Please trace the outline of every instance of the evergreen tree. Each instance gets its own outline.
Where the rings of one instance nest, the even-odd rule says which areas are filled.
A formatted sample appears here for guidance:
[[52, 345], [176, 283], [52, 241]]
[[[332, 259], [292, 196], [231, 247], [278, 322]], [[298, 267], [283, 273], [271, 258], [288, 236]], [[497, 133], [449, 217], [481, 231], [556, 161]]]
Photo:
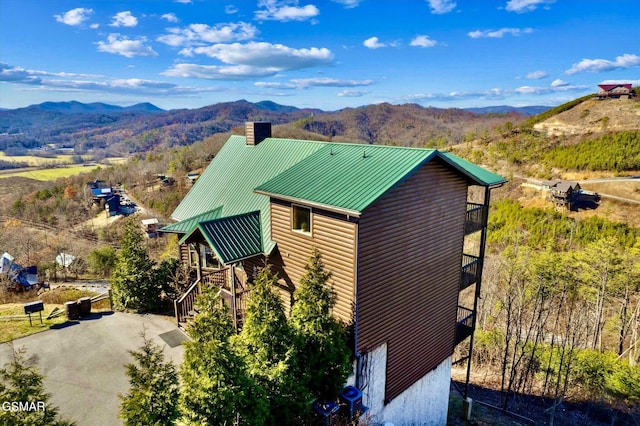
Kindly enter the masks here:
[[197, 302], [201, 311], [190, 325], [188, 331], [193, 340], [185, 343], [184, 359], [180, 371], [181, 380], [180, 401], [181, 421], [186, 424], [200, 425], [204, 424], [217, 425], [262, 425], [268, 412], [264, 390], [250, 377], [244, 360], [229, 343], [229, 339], [234, 333], [230, 315], [213, 288], [204, 288]]
[[48, 402], [50, 395], [44, 392], [43, 377], [34, 366], [27, 366], [24, 350], [13, 351], [14, 360], [0, 370], [0, 403], [29, 403], [29, 409], [0, 409], [0, 425], [14, 426], [23, 425], [56, 426], [74, 425], [74, 423], [58, 419], [58, 409]]
[[136, 311], [148, 311], [158, 307], [160, 300], [160, 288], [154, 279], [154, 263], [148, 256], [141, 231], [134, 221], [128, 221], [125, 225], [124, 234], [118, 254], [111, 282], [114, 302], [117, 308]]
[[144, 344], [138, 351], [129, 351], [136, 362], [125, 365], [130, 383], [129, 393], [124, 396], [120, 395], [122, 400], [120, 414], [126, 425], [153, 426], [172, 425], [178, 417], [178, 378], [175, 366], [170, 362], [164, 363], [164, 355], [161, 348], [155, 344], [142, 333]]
[[322, 399], [332, 399], [336, 398], [352, 369], [351, 358], [351, 351], [348, 346], [345, 327], [330, 314], [335, 302], [334, 294], [327, 284], [331, 276], [331, 272], [325, 272], [320, 252], [315, 248], [305, 267], [306, 273], [302, 278], [294, 294], [295, 302], [292, 309], [290, 322], [297, 336], [298, 355], [297, 360], [303, 382], [311, 391], [315, 397]]
[[261, 269], [255, 279], [247, 302], [243, 328], [236, 341], [240, 352], [246, 361], [249, 374], [267, 391], [270, 415], [264, 424], [278, 425], [283, 424], [299, 424], [309, 408], [310, 395], [308, 391], [295, 375], [296, 351], [293, 342], [293, 336], [286, 317], [281, 299], [274, 291], [277, 279], [268, 266]]

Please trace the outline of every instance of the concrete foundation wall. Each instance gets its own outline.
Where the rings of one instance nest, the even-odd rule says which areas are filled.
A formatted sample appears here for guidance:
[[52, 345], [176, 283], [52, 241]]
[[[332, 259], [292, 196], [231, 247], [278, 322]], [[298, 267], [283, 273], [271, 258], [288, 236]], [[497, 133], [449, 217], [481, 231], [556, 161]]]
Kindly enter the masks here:
[[362, 380], [363, 404], [369, 409], [363, 417], [363, 424], [372, 425], [382, 425], [386, 423], [391, 423], [395, 426], [431, 425], [436, 426], [446, 425], [449, 399], [451, 368], [451, 357], [448, 358], [432, 371], [415, 383], [396, 398], [386, 404], [384, 400], [387, 356], [387, 346], [384, 344], [364, 355], [361, 367]]

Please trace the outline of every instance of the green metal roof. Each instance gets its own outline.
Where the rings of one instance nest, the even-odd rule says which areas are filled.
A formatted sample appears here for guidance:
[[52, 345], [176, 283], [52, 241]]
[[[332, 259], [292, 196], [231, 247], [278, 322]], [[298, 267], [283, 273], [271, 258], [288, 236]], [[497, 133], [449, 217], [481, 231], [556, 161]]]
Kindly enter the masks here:
[[169, 233], [177, 233], [182, 234], [189, 233], [201, 222], [207, 221], [219, 218], [221, 215], [222, 207], [217, 207], [217, 208], [181, 221], [168, 225], [162, 228], [161, 231]]
[[[180, 222], [164, 227], [164, 232], [190, 233], [201, 224], [252, 212], [259, 212], [261, 247], [268, 254], [276, 244], [271, 239], [269, 195], [357, 215], [392, 188], [410, 176], [426, 162], [439, 158], [478, 185], [490, 186], [506, 182], [504, 178], [452, 154], [431, 149], [335, 143], [274, 138], [268, 138], [257, 145], [247, 145], [245, 137], [232, 135], [171, 216]], [[236, 248], [220, 250], [219, 257], [228, 259], [253, 250]], [[220, 238], [236, 234], [247, 226], [233, 222], [234, 232], [228, 229]], [[213, 238], [214, 230], [200, 227], [200, 231]], [[225, 247], [233, 246], [232, 241], [225, 240]], [[257, 243], [250, 236], [251, 245], [254, 249]], [[216, 231], [223, 225], [217, 224]]]
[[181, 243], [188, 239], [195, 232], [200, 232], [204, 237], [219, 259], [226, 264], [263, 253], [262, 235], [261, 230], [260, 211], [255, 211], [249, 213], [216, 219], [199, 223], [191, 232], [182, 238]]
[[255, 187], [276, 176], [322, 147], [327, 143], [320, 142], [273, 138], [266, 139], [255, 146], [247, 145], [244, 136], [231, 136], [173, 213], [172, 218], [181, 221], [220, 208], [220, 217], [226, 217], [260, 210], [262, 236], [266, 253], [270, 252], [275, 244], [271, 241], [270, 230], [269, 198], [252, 191]]
[[436, 150], [373, 145], [341, 144], [332, 144], [324, 147], [272, 179], [256, 188], [257, 193], [281, 196], [291, 200], [309, 203], [328, 208], [336, 208], [348, 214], [359, 214], [395, 185], [410, 175], [418, 168], [437, 154]]
[[448, 152], [439, 152], [440, 157], [444, 159], [449, 164], [468, 176], [477, 184], [485, 186], [491, 186], [500, 184], [508, 181], [503, 177], [455, 155]]

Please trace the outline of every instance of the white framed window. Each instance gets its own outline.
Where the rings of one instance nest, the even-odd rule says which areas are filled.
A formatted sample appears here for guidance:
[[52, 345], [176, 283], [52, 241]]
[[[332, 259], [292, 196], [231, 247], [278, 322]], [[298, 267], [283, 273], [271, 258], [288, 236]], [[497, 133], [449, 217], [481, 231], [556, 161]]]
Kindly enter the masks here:
[[292, 230], [303, 233], [307, 234], [311, 234], [312, 227], [311, 214], [311, 208], [297, 205], [292, 205]]
[[188, 246], [189, 259], [189, 263], [191, 267], [197, 267], [198, 265], [198, 256], [197, 252], [196, 245], [192, 243], [189, 243]]

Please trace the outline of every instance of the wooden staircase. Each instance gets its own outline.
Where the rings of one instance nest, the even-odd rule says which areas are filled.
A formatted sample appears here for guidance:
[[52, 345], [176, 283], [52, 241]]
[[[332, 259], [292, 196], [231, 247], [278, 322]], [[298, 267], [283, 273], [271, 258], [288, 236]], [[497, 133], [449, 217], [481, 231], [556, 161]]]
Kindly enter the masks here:
[[[232, 268], [224, 268], [209, 273], [194, 282], [183, 294], [180, 298], [174, 301], [174, 309], [176, 322], [179, 327], [184, 329], [187, 323], [191, 320], [199, 313], [199, 309], [196, 303], [196, 299], [201, 292], [203, 286], [217, 288], [222, 301], [229, 309], [231, 313], [234, 326], [237, 329], [241, 328], [245, 309], [245, 303], [248, 291], [241, 283]], [[232, 274], [233, 276], [233, 288], [230, 284]]]

